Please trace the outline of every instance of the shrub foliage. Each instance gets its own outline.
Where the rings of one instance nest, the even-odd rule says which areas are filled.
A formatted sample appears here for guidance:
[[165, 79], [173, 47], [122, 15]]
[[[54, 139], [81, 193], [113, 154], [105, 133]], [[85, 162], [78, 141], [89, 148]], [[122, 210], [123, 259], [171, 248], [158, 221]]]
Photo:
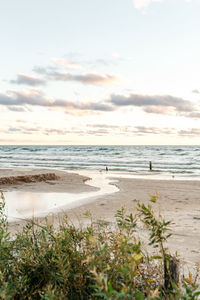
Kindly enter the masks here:
[[[146, 205], [138, 203], [135, 214], [127, 214], [124, 208], [117, 211], [115, 225], [102, 221], [96, 222], [91, 221], [89, 226], [77, 228], [65, 217], [59, 229], [55, 230], [47, 221], [44, 226], [33, 220], [28, 221], [21, 232], [11, 238], [7, 228], [7, 219], [4, 213], [5, 199], [1, 191], [0, 214], [0, 299], [43, 299], [47, 300], [60, 299], [80, 300], [85, 299], [135, 299], [139, 300], [146, 299], [197, 299], [200, 294], [198, 291], [197, 278], [189, 274], [189, 278], [182, 278], [180, 283], [174, 282], [169, 266], [169, 254], [165, 244], [170, 235], [169, 226], [170, 222], [165, 221], [160, 215], [156, 216], [152, 207], [157, 200], [157, 196], [152, 196], [151, 204]], [[149, 230], [149, 244], [156, 249], [157, 255], [148, 255], [136, 232], [138, 222]], [[165, 286], [166, 271], [169, 283]], [[85, 216], [90, 217], [90, 213], [86, 212]]]

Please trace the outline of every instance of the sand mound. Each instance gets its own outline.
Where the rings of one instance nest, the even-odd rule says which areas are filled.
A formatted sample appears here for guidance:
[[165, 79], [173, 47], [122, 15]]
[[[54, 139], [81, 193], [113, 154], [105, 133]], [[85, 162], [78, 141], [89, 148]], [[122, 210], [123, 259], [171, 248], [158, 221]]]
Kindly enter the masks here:
[[16, 184], [29, 183], [40, 182], [50, 180], [57, 180], [61, 178], [54, 173], [44, 173], [46, 174], [30, 175], [18, 176], [0, 177], [0, 185], [9, 185]]

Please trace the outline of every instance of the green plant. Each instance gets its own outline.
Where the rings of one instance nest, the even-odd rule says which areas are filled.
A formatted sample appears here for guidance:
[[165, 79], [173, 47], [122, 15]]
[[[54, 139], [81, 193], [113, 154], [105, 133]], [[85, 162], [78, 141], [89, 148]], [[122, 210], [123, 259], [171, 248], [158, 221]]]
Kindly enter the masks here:
[[[170, 289], [164, 289], [164, 258], [168, 255], [165, 244], [169, 236], [169, 222], [165, 222], [160, 215], [156, 216], [152, 207], [138, 204], [136, 215], [126, 213], [124, 208], [117, 211], [115, 225], [104, 221], [93, 222], [89, 211], [84, 215], [92, 221], [87, 227], [76, 227], [65, 218], [59, 228], [55, 230], [48, 220], [39, 223], [36, 219], [28, 221], [22, 231], [11, 238], [7, 230], [7, 219], [4, 212], [5, 200], [2, 193], [2, 200], [0, 207], [0, 228], [1, 232], [0, 247], [0, 299], [43, 299], [47, 300], [62, 299], [80, 300], [93, 299], [185, 299], [197, 300], [199, 295], [197, 281], [197, 277], [183, 278], [183, 284], [179, 286], [170, 280]], [[150, 231], [150, 244], [159, 251], [158, 255], [151, 256], [142, 248], [142, 242], [137, 236], [137, 224], [140, 219]], [[155, 198], [152, 198], [154, 204]]]

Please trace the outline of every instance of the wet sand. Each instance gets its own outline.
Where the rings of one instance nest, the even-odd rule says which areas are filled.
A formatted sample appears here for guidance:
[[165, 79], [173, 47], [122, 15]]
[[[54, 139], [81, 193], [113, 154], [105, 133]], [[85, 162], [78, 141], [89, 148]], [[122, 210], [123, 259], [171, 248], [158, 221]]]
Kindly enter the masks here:
[[[54, 215], [49, 215], [48, 220], [57, 224], [61, 221], [64, 214], [67, 214], [70, 220], [75, 224], [85, 223], [86, 221], [82, 214], [87, 210], [91, 211], [94, 220], [104, 219], [112, 223], [114, 220], [114, 216], [117, 210], [123, 206], [126, 207], [128, 212], [132, 212], [138, 200], [139, 201], [147, 204], [152, 194], [159, 193], [159, 203], [156, 207], [156, 211], [160, 210], [161, 214], [168, 220], [172, 220], [172, 231], [173, 235], [169, 241], [168, 246], [172, 255], [177, 250], [182, 259], [191, 265], [200, 262], [200, 181], [178, 180], [174, 179], [170, 180], [159, 180], [128, 178], [114, 178], [113, 184], [117, 186], [119, 191], [94, 198], [85, 203]], [[58, 181], [52, 181], [51, 184], [44, 182], [1, 187], [7, 190], [29, 191], [34, 192], [39, 190], [43, 192], [66, 192], [77, 193], [94, 191], [96, 189], [90, 186], [90, 181], [86, 181], [87, 177], [69, 173], [65, 173], [53, 170], [55, 174], [61, 177]], [[8, 176], [14, 172], [17, 175], [34, 173], [39, 174], [41, 170], [25, 170], [21, 171], [15, 170], [10, 172], [1, 170], [0, 176]], [[23, 222], [17, 222], [9, 224], [9, 230], [14, 231], [19, 230]], [[138, 235], [147, 241], [147, 233], [138, 227]]]

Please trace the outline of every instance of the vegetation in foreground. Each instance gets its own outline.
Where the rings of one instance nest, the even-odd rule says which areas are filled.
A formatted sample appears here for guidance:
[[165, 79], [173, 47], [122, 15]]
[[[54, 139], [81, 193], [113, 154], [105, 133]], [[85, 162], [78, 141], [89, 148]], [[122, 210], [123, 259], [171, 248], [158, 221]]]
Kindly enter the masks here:
[[[60, 299], [137, 299], [198, 299], [200, 294], [196, 276], [189, 274], [189, 278], [182, 277], [181, 283], [177, 283], [170, 267], [171, 259], [164, 245], [170, 235], [168, 227], [170, 223], [165, 221], [160, 215], [156, 216], [152, 207], [157, 200], [157, 196], [153, 196], [148, 206], [138, 203], [136, 213], [127, 215], [124, 208], [117, 211], [115, 229], [111, 230], [110, 225], [103, 221], [96, 223], [91, 220], [90, 225], [84, 228], [77, 228], [66, 219], [57, 231], [46, 222], [45, 226], [38, 224], [33, 220], [29, 221], [21, 233], [11, 239], [7, 227], [7, 219], [4, 213], [5, 200], [1, 191], [2, 199], [0, 209], [0, 299], [43, 299], [47, 300]], [[157, 256], [148, 255], [144, 250], [141, 242], [136, 236], [135, 230], [138, 222], [149, 229], [149, 244], [157, 250]], [[86, 212], [85, 216], [90, 217], [90, 213]]]

